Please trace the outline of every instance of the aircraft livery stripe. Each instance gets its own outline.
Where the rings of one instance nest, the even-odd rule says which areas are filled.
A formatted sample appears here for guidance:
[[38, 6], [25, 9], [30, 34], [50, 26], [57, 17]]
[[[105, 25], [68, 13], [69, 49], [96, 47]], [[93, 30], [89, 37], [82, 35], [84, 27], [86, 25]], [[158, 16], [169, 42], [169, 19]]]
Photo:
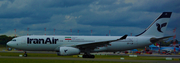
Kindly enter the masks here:
[[71, 40], [71, 37], [65, 37], [65, 40]]
[[64, 37], [67, 38], [72, 38], [70, 37]]

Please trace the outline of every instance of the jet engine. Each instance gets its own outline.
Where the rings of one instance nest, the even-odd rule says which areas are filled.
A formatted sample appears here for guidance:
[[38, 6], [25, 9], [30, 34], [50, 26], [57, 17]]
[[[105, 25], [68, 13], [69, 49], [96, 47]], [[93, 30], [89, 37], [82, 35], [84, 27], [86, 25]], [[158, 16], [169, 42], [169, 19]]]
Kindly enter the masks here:
[[75, 55], [80, 54], [80, 50], [78, 48], [70, 47], [59, 47], [59, 52], [57, 52], [57, 55]]

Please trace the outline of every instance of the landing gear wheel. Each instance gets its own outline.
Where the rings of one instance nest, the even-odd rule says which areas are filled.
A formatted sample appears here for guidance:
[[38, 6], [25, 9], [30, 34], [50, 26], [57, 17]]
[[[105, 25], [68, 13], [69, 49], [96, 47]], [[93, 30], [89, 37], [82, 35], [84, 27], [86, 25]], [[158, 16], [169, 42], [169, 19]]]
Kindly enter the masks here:
[[60, 52], [57, 52], [57, 56], [60, 56]]
[[25, 57], [27, 57], [27, 54], [22, 55]]
[[26, 51], [24, 51], [24, 55], [22, 56], [27, 57], [27, 55]]
[[94, 55], [90, 55], [90, 58], [95, 58], [95, 56]]
[[89, 49], [86, 49], [84, 53], [83, 58], [95, 58], [95, 56], [90, 54], [90, 53]]
[[93, 55], [83, 55], [83, 58], [95, 58], [95, 56]]

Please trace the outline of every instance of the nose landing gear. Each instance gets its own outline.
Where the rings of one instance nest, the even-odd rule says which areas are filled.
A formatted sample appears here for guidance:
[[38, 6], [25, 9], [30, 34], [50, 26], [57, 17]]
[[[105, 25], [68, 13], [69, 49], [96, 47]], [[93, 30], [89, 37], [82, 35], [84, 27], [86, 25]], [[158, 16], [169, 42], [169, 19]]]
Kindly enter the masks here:
[[25, 50], [23, 56], [26, 57], [27, 57], [27, 54]]

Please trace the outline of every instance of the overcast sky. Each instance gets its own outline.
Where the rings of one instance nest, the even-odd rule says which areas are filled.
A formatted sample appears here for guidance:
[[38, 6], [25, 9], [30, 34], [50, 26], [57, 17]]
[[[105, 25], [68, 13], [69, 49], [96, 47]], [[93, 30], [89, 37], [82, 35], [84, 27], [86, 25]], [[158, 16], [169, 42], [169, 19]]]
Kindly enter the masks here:
[[[173, 30], [176, 26], [177, 28], [176, 32], [177, 38], [179, 41], [180, 39], [180, 6], [180, 0], [0, 0], [0, 34], [3, 35], [13, 36], [15, 33], [14, 29], [16, 29], [16, 34], [19, 36], [30, 34], [37, 35], [44, 35], [45, 33], [48, 35], [53, 35], [54, 33], [54, 29], [56, 29], [55, 32], [56, 35], [71, 35], [70, 29], [72, 29], [72, 34], [74, 35], [78, 35], [78, 29], [79, 31], [79, 35], [91, 35], [91, 29], [92, 31], [92, 35], [98, 36], [96, 35], [104, 36], [109, 33], [109, 29], [110, 31], [110, 35], [113, 36], [119, 36], [127, 34], [130, 35], [132, 32], [132, 35], [136, 35], [144, 31], [146, 27], [147, 27], [163, 12], [173, 12], [166, 33], [165, 31], [165, 36], [174, 35]], [[29, 32], [27, 32], [27, 28], [29, 28]], [[44, 27], [45, 29], [46, 27], [46, 33], [45, 31]]]

